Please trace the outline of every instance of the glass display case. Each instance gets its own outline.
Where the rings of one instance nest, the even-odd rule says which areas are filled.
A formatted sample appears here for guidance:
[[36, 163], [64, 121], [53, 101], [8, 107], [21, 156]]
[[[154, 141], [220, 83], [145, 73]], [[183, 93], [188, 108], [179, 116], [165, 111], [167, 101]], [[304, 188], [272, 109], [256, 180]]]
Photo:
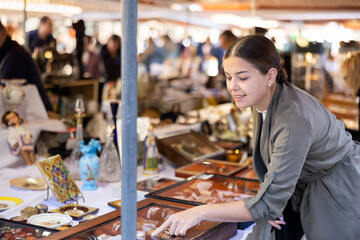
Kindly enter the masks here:
[[259, 180], [253, 168], [252, 167], [248, 167], [250, 168], [244, 169], [244, 170], [237, 173], [232, 176], [242, 178], [256, 180], [258, 181]]
[[58, 232], [58, 230], [45, 228], [43, 227], [33, 225], [9, 220], [0, 218], [0, 239], [42, 239], [51, 235], [57, 232]]
[[208, 159], [204, 159], [206, 160], [200, 160], [190, 164], [183, 166], [179, 168], [175, 169], [175, 174], [177, 177], [181, 177], [186, 178], [191, 176], [200, 174], [205, 173], [218, 174], [228, 176], [232, 175], [246, 168], [246, 166], [242, 164], [238, 163]]
[[160, 176], [158, 177], [154, 177], [143, 180], [138, 182], [137, 185], [137, 190], [141, 191], [150, 192], [156, 191], [172, 185], [182, 180], [181, 178], [169, 177], [164, 177]]
[[244, 199], [244, 198], [255, 195], [260, 187], [260, 183], [255, 180], [238, 178], [226, 176], [205, 173], [200, 175], [195, 176], [166, 188], [146, 195], [148, 197], [196, 205], [231, 202]]
[[[166, 230], [156, 238], [151, 238], [151, 232], [158, 227], [168, 218], [175, 213], [193, 207], [190, 205], [178, 203], [155, 199], [145, 199], [145, 200], [138, 202], [137, 223], [137, 239], [147, 240], [148, 239], [193, 239], [191, 240], [200, 239], [229, 239], [237, 233], [237, 224], [235, 223], [203, 222], [199, 225], [187, 231], [186, 236], [182, 237], [170, 236], [168, 231]], [[83, 222], [76, 226], [64, 231], [55, 234], [44, 240], [57, 239], [77, 240], [90, 239], [121, 239], [121, 210], [117, 210], [91, 220]]]
[[156, 142], [160, 153], [176, 164], [182, 166], [195, 161], [202, 159], [209, 158], [217, 156], [224, 154], [224, 149], [218, 145], [209, 141], [206, 137], [200, 134], [190, 130], [186, 130], [184, 131], [180, 131], [168, 134], [161, 135], [157, 137]]

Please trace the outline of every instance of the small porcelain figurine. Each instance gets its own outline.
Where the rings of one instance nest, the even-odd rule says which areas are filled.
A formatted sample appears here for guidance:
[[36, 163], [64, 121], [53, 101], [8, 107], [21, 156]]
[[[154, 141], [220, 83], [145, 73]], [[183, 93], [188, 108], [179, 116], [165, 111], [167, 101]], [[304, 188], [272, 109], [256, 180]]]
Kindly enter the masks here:
[[8, 128], [8, 141], [10, 145], [12, 153], [15, 155], [21, 155], [27, 165], [32, 165], [36, 163], [34, 151], [34, 145], [32, 141], [32, 135], [29, 130], [26, 129], [22, 123], [23, 121], [19, 116], [17, 112], [13, 111], [7, 111], [2, 117], [2, 121]]
[[154, 174], [158, 173], [158, 149], [157, 149], [155, 137], [153, 133], [153, 127], [151, 124], [148, 130], [148, 134], [145, 139], [144, 142], [144, 173], [147, 174]]

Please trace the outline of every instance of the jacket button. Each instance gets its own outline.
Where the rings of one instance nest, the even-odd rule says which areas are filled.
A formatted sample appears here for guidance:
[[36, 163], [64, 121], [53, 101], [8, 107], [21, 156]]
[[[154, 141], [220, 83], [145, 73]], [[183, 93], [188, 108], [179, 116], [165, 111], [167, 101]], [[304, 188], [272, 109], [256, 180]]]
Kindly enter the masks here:
[[269, 175], [270, 177], [274, 177], [275, 175], [274, 171], [273, 173], [272, 171]]

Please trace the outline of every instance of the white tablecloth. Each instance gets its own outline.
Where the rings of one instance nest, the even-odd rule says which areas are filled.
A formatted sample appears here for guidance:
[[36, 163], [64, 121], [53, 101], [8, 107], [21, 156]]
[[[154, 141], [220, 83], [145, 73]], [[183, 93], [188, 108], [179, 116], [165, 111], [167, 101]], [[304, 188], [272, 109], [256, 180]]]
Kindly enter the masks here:
[[[11, 167], [18, 167], [24, 164], [24, 163], [20, 156], [12, 155], [7, 139], [8, 129], [0, 126], [0, 168]], [[41, 131], [61, 132], [66, 131], [66, 127], [61, 121], [53, 119], [46, 120], [35, 120], [25, 124], [25, 127], [32, 133], [33, 137], [33, 142], [36, 143]]]

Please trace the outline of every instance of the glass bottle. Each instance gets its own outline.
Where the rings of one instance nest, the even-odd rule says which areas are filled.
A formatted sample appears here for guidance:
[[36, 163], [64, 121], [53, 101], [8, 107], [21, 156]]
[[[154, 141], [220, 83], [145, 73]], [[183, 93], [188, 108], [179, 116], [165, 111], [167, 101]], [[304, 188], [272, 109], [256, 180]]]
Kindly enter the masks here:
[[100, 157], [100, 175], [99, 180], [103, 182], [116, 182], [121, 180], [121, 164], [119, 155], [116, 147], [113, 140], [113, 127], [109, 126], [108, 126], [106, 130], [106, 142]]
[[75, 146], [70, 156], [65, 161], [70, 173], [75, 180], [80, 180], [79, 161], [82, 154], [80, 150], [80, 145], [83, 140], [83, 120], [85, 109], [83, 100], [80, 98], [78, 98], [75, 105], [76, 131], [76, 137]]

